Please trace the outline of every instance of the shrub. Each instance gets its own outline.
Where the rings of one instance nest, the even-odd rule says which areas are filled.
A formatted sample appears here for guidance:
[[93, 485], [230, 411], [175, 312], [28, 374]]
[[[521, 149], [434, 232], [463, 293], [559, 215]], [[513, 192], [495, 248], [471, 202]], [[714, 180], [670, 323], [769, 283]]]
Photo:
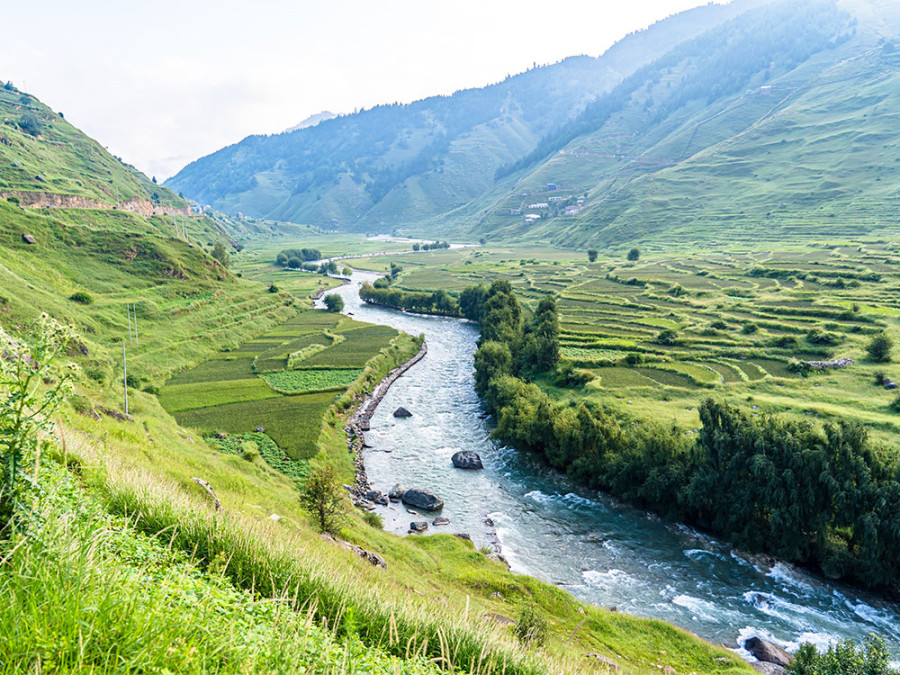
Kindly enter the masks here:
[[277, 293], [279, 292], [279, 288], [273, 283], [271, 283], [268, 289], [269, 294], [270, 293]]
[[7, 199], [8, 202], [15, 205], [19, 205], [20, 203], [20, 198], [16, 196], [9, 196]]
[[888, 377], [885, 371], [880, 369], [878, 369], [873, 372], [873, 381], [876, 386], [883, 386], [886, 378]]
[[18, 120], [18, 126], [27, 133], [33, 136], [39, 136], [43, 128], [43, 125], [39, 119], [32, 113], [26, 113]]
[[596, 249], [588, 249], [587, 253], [589, 261], [590, 262], [592, 263], [596, 261], [598, 256], [598, 250]]
[[752, 322], [748, 322], [742, 326], [741, 333], [746, 335], [753, 334], [757, 333], [759, 329], [758, 325]]
[[129, 373], [126, 378], [125, 381], [128, 387], [135, 389], [140, 388], [141, 382], [141, 378], [135, 374]]
[[893, 344], [892, 340], [885, 333], [881, 333], [873, 338], [867, 346], [866, 350], [871, 360], [882, 363], [891, 361], [891, 351]]
[[823, 331], [822, 329], [816, 328], [809, 331], [806, 336], [807, 341], [812, 344], [829, 345], [837, 344], [841, 341], [841, 337], [835, 333]]
[[522, 607], [517, 621], [514, 628], [515, 635], [521, 643], [528, 646], [539, 647], [543, 646], [547, 639], [549, 631], [549, 622], [536, 612], [533, 604], [529, 604]]
[[900, 395], [898, 395], [888, 406], [891, 411], [894, 412], [900, 413]]
[[342, 311], [344, 307], [344, 302], [342, 296], [335, 294], [329, 294], [324, 297], [324, 302], [325, 306], [328, 311], [337, 313]]
[[370, 526], [377, 529], [383, 529], [384, 527], [383, 519], [380, 514], [373, 511], [365, 511], [362, 517], [364, 522]]
[[624, 359], [624, 363], [630, 366], [636, 365], [640, 364], [644, 362], [644, 357], [642, 353], [636, 352], [631, 352], [626, 355]]
[[627, 260], [632, 261], [637, 261], [640, 256], [640, 252], [638, 248], [632, 248], [627, 255]]
[[71, 295], [69, 299], [80, 304], [89, 305], [93, 303], [93, 299], [91, 295], [83, 291], [79, 291]]
[[718, 320], [709, 325], [710, 327], [716, 330], [727, 330], [728, 326], [723, 320]]
[[675, 345], [677, 342], [678, 333], [673, 329], [664, 329], [656, 336], [655, 341], [657, 344], [664, 345]]
[[881, 638], [874, 636], [867, 638], [864, 646], [857, 647], [852, 641], [846, 640], [830, 646], [826, 652], [820, 654], [814, 646], [808, 643], [801, 646], [792, 662], [786, 669], [786, 673], [796, 675], [897, 675], [899, 671], [890, 667], [890, 654]]

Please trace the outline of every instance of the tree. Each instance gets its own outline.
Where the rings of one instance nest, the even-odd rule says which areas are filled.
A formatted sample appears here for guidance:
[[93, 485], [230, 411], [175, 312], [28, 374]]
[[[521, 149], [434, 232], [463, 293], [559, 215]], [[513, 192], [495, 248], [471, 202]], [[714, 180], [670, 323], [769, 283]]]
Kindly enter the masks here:
[[300, 488], [299, 500], [302, 507], [312, 515], [319, 530], [324, 533], [336, 534], [344, 519], [344, 506], [342, 493], [336, 471], [329, 464], [320, 468], [312, 469]]
[[324, 297], [324, 303], [328, 311], [338, 313], [342, 311], [344, 307], [344, 302], [342, 296], [335, 294], [329, 294]]
[[640, 252], [638, 248], [632, 248], [627, 255], [627, 260], [632, 261], [637, 261], [640, 256]]
[[43, 125], [39, 119], [32, 113], [26, 113], [19, 119], [18, 124], [21, 129], [32, 136], [39, 136], [43, 128]]
[[231, 262], [230, 256], [221, 241], [217, 241], [210, 255], [219, 262], [223, 267], [228, 268]]
[[589, 262], [593, 263], [597, 260], [598, 254], [598, 250], [596, 249], [588, 249], [587, 253], [588, 255]]
[[866, 348], [870, 358], [876, 362], [882, 363], [891, 361], [891, 352], [893, 345], [893, 341], [885, 333], [881, 333], [872, 339]]
[[677, 343], [678, 333], [673, 329], [662, 329], [655, 339], [655, 343], [662, 345], [673, 345]]

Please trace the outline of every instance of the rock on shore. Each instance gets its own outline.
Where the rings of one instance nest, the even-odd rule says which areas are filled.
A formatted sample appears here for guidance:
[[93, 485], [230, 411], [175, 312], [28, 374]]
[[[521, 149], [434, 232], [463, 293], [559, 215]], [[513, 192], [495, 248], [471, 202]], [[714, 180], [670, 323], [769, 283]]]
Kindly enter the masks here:
[[429, 511], [435, 511], [441, 509], [444, 504], [441, 498], [426, 490], [416, 489], [408, 489], [402, 494], [401, 501], [405, 504]]

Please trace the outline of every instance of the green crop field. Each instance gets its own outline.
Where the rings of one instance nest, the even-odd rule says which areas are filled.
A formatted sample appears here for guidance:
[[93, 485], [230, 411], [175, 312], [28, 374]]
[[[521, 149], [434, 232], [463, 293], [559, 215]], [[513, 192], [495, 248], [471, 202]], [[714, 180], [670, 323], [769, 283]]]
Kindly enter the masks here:
[[262, 378], [272, 389], [287, 394], [296, 394], [315, 390], [338, 389], [344, 389], [355, 381], [362, 373], [362, 369], [306, 369], [304, 370], [285, 370], [262, 374]]
[[[242, 434], [256, 431], [260, 427], [292, 459], [308, 459], [317, 453], [319, 433], [325, 413], [343, 391], [363, 375], [366, 364], [390, 345], [398, 336], [396, 329], [359, 323], [341, 315], [318, 310], [303, 312], [271, 330], [191, 369], [177, 374], [167, 382], [160, 393], [160, 403], [183, 425], [197, 429], [208, 436], [218, 433]], [[312, 346], [321, 348], [299, 364], [303, 369], [288, 370], [289, 356]]]

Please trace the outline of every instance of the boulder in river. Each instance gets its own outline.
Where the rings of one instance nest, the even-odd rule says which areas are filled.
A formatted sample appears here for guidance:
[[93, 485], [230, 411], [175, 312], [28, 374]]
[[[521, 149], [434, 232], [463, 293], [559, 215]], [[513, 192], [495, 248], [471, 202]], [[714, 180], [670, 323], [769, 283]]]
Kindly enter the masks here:
[[405, 408], [401, 406], [396, 409], [392, 415], [396, 418], [407, 418], [412, 417], [412, 413]]
[[772, 663], [783, 667], [787, 667], [793, 659], [792, 655], [782, 648], [756, 637], [753, 637], [745, 641], [744, 646], [751, 654], [761, 662]]
[[418, 489], [408, 489], [403, 494], [401, 498], [402, 502], [408, 505], [429, 511], [435, 511], [441, 509], [444, 504], [440, 498], [429, 491]]
[[390, 501], [394, 502], [398, 502], [402, 500], [402, 497], [406, 490], [406, 489], [403, 485], [398, 483], [393, 486], [388, 493], [388, 497]]
[[434, 519], [432, 524], [437, 527], [438, 526], [445, 526], [450, 524], [450, 519], [443, 516], [439, 516]]
[[428, 523], [424, 521], [415, 521], [410, 523], [410, 532], [420, 533], [426, 531], [428, 528]]
[[451, 460], [455, 468], [470, 470], [478, 470], [483, 469], [483, 464], [479, 455], [473, 451], [459, 451], [452, 456]]

